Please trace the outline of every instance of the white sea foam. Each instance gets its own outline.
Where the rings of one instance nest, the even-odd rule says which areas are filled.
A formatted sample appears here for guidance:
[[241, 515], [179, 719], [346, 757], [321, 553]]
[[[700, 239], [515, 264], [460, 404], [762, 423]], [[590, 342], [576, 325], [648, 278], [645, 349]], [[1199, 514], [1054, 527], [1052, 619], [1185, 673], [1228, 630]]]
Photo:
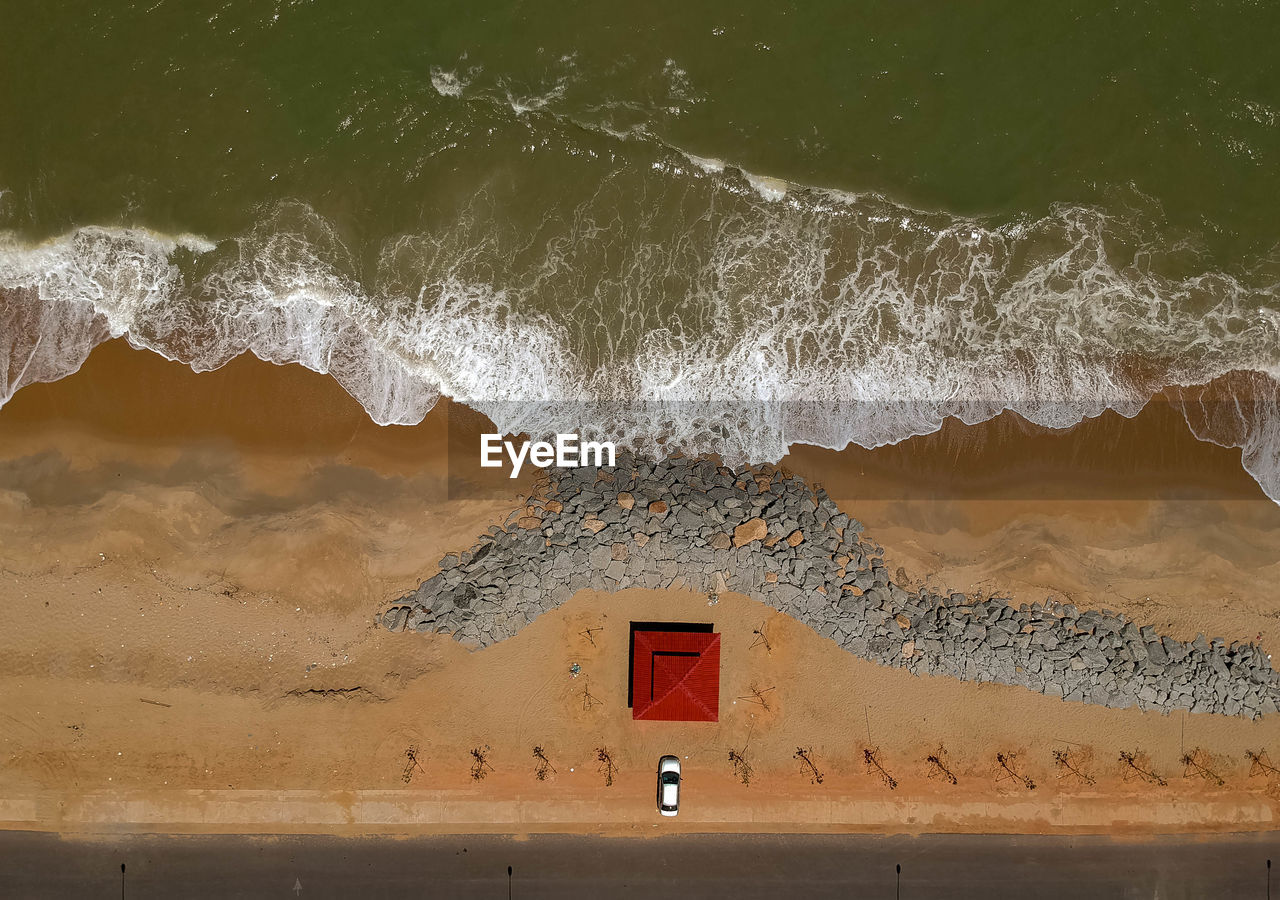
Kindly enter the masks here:
[[701, 157], [690, 153], [684, 152], [683, 154], [689, 161], [706, 174], [718, 174], [723, 172], [725, 168], [725, 164], [721, 159]]
[[[505, 432], [577, 433], [647, 452], [716, 452], [730, 460], [777, 461], [792, 444], [878, 446], [936, 430], [948, 415], [976, 424], [1009, 409], [1043, 426], [1064, 427], [1108, 409], [1134, 416], [1155, 392], [1170, 386], [1198, 437], [1244, 450], [1244, 464], [1273, 499], [1280, 499], [1280, 300], [1263, 264], [1258, 277], [1209, 271], [1186, 276], [1186, 259], [1160, 263], [1179, 249], [1150, 244], [1138, 228], [1099, 210], [1063, 206], [1039, 218], [999, 225], [908, 209], [878, 197], [792, 189], [785, 204], [761, 199], [742, 171], [728, 167], [701, 175], [723, 193], [716, 217], [700, 211], [676, 237], [623, 243], [597, 223], [618, 218], [617, 192], [605, 189], [565, 217], [573, 227], [546, 244], [545, 257], [516, 271], [491, 214], [466, 215], [451, 229], [390, 241], [373, 276], [355, 279], [350, 255], [327, 222], [301, 204], [284, 205], [249, 232], [217, 244], [134, 229], [84, 228], [42, 245], [0, 241], [0, 287], [4, 287], [1, 401], [26, 384], [59, 378], [77, 369], [95, 344], [114, 336], [207, 371], [244, 352], [332, 374], [378, 423], [416, 423], [443, 392], [484, 412]], [[1237, 371], [1213, 390], [1196, 388]]]
[[433, 66], [431, 70], [431, 81], [434, 88], [441, 96], [454, 98], [461, 97], [464, 90], [469, 83], [469, 79], [458, 75], [457, 71], [452, 71]]
[[420, 422], [439, 395], [380, 345], [348, 286], [314, 258], [305, 244], [283, 234], [258, 247], [253, 234], [242, 239], [244, 251], [198, 286], [185, 284], [173, 257], [181, 250], [210, 254], [214, 248], [208, 241], [177, 240], [140, 229], [83, 228], [55, 241], [33, 247], [20, 246], [7, 236], [0, 243], [0, 287], [8, 289], [0, 316], [5, 381], [0, 386], [0, 399], [6, 401], [25, 384], [55, 380], [76, 371], [96, 344], [125, 335], [133, 346], [183, 361], [197, 371], [213, 370], [246, 350], [275, 363], [297, 362], [320, 373], [331, 373], [380, 424]]
[[753, 189], [765, 200], [771, 202], [779, 201], [786, 197], [789, 187], [788, 183], [781, 179], [753, 174], [743, 171], [742, 173]]
[[674, 115], [682, 115], [688, 108], [704, 101], [705, 97], [699, 95], [694, 89], [687, 71], [679, 65], [672, 59], [667, 59], [663, 66], [663, 74], [666, 80], [668, 93], [672, 102], [665, 108], [667, 112]]
[[508, 86], [504, 87], [506, 99], [510, 108], [517, 116], [521, 116], [544, 109], [564, 95], [567, 79], [561, 77], [554, 86], [540, 94], [528, 94], [518, 93]]

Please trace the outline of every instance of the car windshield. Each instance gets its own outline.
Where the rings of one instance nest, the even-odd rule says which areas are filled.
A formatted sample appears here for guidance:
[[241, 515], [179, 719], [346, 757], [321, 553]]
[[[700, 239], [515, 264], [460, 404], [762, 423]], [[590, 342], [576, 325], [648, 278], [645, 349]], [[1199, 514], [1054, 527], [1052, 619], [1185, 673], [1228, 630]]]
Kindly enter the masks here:
[[674, 772], [665, 772], [661, 775], [663, 784], [677, 784], [679, 780], [679, 775]]

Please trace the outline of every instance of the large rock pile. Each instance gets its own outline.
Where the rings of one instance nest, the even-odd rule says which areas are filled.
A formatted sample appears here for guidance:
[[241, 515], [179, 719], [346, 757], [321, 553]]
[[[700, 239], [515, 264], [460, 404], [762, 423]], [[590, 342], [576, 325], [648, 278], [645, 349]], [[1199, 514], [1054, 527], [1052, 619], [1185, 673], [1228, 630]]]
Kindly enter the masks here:
[[581, 589], [617, 590], [628, 586], [741, 592], [802, 621], [851, 652], [884, 665], [963, 679], [1018, 685], [1053, 696], [1112, 707], [1207, 712], [1250, 717], [1275, 712], [1280, 701], [1280, 677], [1258, 646], [1219, 640], [1180, 642], [1107, 611], [1080, 611], [1065, 603], [1012, 606], [1008, 600], [906, 589], [890, 580], [881, 548], [863, 537], [861, 525], [801, 478], [762, 468], [727, 469], [705, 460], [669, 459], [654, 462], [620, 455], [617, 467], [552, 470], [543, 494], [510, 517], [505, 528], [493, 526], [470, 551], [443, 557], [439, 572], [386, 610], [380, 621], [388, 629], [445, 633], [482, 647], [511, 636], [543, 612], [560, 605]]

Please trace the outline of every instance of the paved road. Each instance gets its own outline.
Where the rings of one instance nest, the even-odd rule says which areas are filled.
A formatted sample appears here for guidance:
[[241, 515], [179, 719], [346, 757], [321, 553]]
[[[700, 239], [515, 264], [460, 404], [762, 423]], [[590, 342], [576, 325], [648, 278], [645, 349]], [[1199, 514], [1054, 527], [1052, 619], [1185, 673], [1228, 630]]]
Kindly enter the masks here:
[[500, 836], [347, 839], [326, 837], [132, 836], [73, 840], [29, 832], [0, 832], [0, 898], [118, 898], [193, 898], [506, 898], [509, 865], [511, 898], [785, 898], [894, 898], [901, 865], [901, 898], [1089, 898], [1267, 898], [1268, 856], [1280, 867], [1280, 834], [1130, 841], [1090, 838], [980, 836], [694, 835], [631, 839], [543, 835], [522, 839]]

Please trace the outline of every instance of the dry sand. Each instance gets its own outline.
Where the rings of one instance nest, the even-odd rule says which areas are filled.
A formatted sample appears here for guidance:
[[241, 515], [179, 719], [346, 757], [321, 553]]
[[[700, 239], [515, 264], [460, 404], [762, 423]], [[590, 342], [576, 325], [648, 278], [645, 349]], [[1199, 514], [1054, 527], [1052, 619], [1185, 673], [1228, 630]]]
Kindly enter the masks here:
[[[117, 819], [179, 829], [552, 828], [606, 830], [654, 825], [652, 770], [661, 752], [686, 756], [686, 809], [672, 827], [857, 828], [871, 830], [1114, 830], [1276, 828], [1277, 783], [1251, 774], [1245, 750], [1268, 747], [1280, 762], [1280, 723], [1099, 709], [1004, 686], [967, 684], [876, 667], [747, 597], [630, 590], [607, 596], [585, 592], [505, 643], [474, 653], [441, 636], [390, 635], [372, 623], [381, 605], [430, 574], [442, 553], [463, 548], [520, 502], [530, 483], [491, 479], [474, 490], [476, 415], [444, 403], [416, 428], [377, 428], [328, 378], [245, 359], [203, 376], [113, 342], [98, 349], [77, 376], [23, 390], [0, 414], [0, 818], [7, 827], [92, 828]], [[1026, 601], [1052, 596], [1123, 611], [1179, 635], [1280, 638], [1280, 512], [1239, 468], [1239, 453], [1196, 443], [1168, 410], [1156, 405], [1131, 422], [1111, 416], [1059, 435], [1003, 420], [871, 452], [798, 450], [783, 465], [821, 482], [911, 578], [962, 590], [985, 589]], [[725, 637], [719, 724], [634, 723], [625, 705], [627, 621], [666, 618], [712, 622]], [[1223, 785], [1186, 771], [1179, 758], [1197, 747]], [[1094, 784], [1060, 773], [1052, 751], [1068, 749]], [[1168, 785], [1149, 784], [1119, 762], [1130, 750]], [[605, 787], [595, 752], [607, 747], [619, 766], [615, 785]], [[543, 746], [556, 771], [545, 783], [534, 779], [533, 745]], [[735, 778], [728, 750], [743, 751], [754, 771], [750, 787]], [[808, 747], [824, 781], [813, 785], [793, 754]], [[470, 750], [487, 746], [491, 771], [473, 781]], [[896, 789], [865, 765], [866, 748], [875, 748]], [[996, 763], [997, 752], [1037, 785], [1028, 791]], [[925, 759], [933, 753], [957, 776], [952, 786]]]

